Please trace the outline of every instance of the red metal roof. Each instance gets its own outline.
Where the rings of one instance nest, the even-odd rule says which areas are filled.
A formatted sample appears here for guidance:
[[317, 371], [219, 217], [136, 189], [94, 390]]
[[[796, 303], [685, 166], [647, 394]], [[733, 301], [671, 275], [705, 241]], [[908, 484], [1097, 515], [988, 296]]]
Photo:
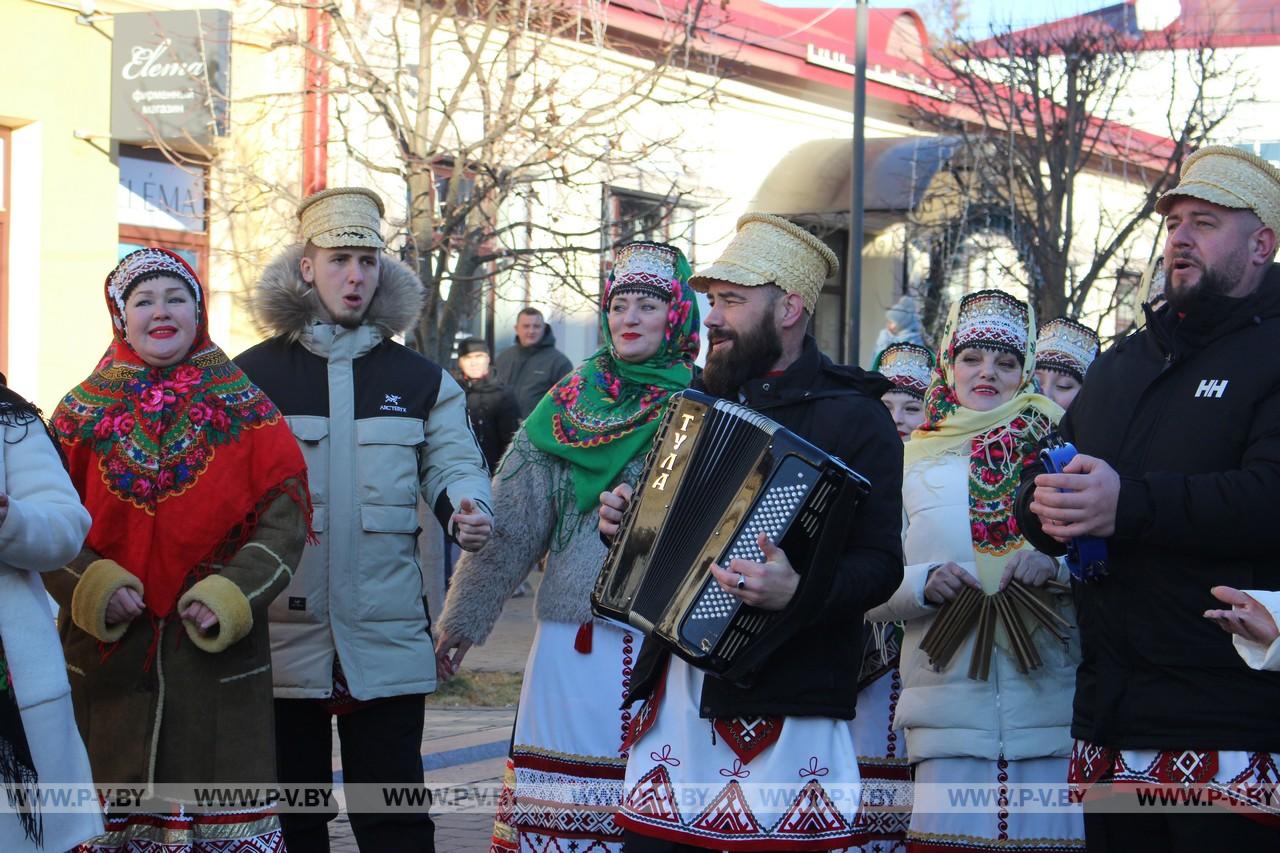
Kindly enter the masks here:
[[1181, 13], [1170, 29], [1190, 39], [1201, 39], [1208, 37], [1210, 45], [1228, 47], [1280, 45], [1280, 9], [1273, 0], [1181, 0]]
[[[831, 93], [852, 92], [856, 9], [776, 7], [760, 0], [732, 0], [722, 10], [709, 3], [711, 18], [699, 35], [701, 49], [715, 54], [739, 68], [746, 76], [773, 75], [807, 88], [817, 85]], [[902, 106], [905, 119], [911, 106], [922, 105], [963, 115], [964, 109], [937, 89], [935, 64], [928, 54], [928, 35], [922, 19], [913, 9], [869, 9], [867, 100]], [[1172, 151], [1173, 140], [1112, 122], [1100, 122], [1105, 129], [1097, 154], [1116, 157], [1139, 166], [1156, 165]], [[609, 7], [609, 24], [655, 40], [669, 34], [671, 7], [654, 0], [612, 0]]]
[[[733, 0], [721, 11], [709, 3], [709, 25], [699, 33], [701, 48], [743, 68], [747, 72], [760, 71], [783, 75], [804, 82], [852, 92], [852, 69], [857, 11], [848, 9], [778, 7], [759, 0]], [[922, 59], [927, 63], [928, 37], [923, 21], [913, 9], [870, 9], [868, 36], [868, 96], [905, 104], [909, 91], [927, 83]], [[614, 0], [610, 4], [609, 23], [654, 38], [661, 37], [671, 10], [655, 0]], [[810, 61], [816, 54], [826, 58], [826, 63]], [[830, 67], [848, 65], [848, 69]]]
[[1105, 26], [1134, 37], [1136, 49], [1158, 50], [1203, 46], [1224, 47], [1280, 46], [1280, 8], [1274, 0], [1181, 0], [1180, 16], [1162, 30], [1143, 33], [1138, 27], [1135, 0], [1123, 2], [1016, 31], [1020, 38], [1042, 34], [1048, 38], [1084, 26]]

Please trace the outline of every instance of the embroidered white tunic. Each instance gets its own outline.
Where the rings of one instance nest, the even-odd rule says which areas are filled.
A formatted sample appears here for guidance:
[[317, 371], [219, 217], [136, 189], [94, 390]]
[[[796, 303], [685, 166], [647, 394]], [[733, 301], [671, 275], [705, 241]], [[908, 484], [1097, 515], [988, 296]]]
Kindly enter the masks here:
[[[672, 657], [653, 724], [631, 748], [626, 768], [625, 801], [617, 822], [638, 833], [717, 850], [738, 851], [777, 849], [824, 850], [846, 847], [854, 842], [861, 793], [852, 721], [812, 717], [785, 717], [776, 740], [745, 763], [722, 737], [714, 733], [712, 721], [698, 718], [704, 675], [680, 659]], [[759, 718], [737, 721], [748, 732], [769, 722]]]

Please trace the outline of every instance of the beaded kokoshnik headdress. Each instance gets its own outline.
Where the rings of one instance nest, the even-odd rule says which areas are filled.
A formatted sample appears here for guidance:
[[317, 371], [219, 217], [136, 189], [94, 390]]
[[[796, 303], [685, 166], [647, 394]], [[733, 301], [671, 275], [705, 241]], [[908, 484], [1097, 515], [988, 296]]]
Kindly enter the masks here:
[[606, 296], [606, 306], [612, 297], [621, 293], [637, 293], [654, 297], [670, 303], [673, 297], [673, 283], [677, 278], [677, 250], [670, 245], [641, 241], [624, 244], [615, 254]]
[[906, 342], [899, 342], [886, 347], [876, 358], [872, 370], [880, 373], [894, 385], [894, 390], [903, 392], [922, 400], [931, 380], [934, 361], [932, 352], [927, 348], [918, 344]]
[[1083, 382], [1084, 376], [1099, 350], [1099, 337], [1094, 331], [1073, 320], [1064, 317], [1054, 319], [1041, 326], [1038, 336], [1035, 368], [1055, 370], [1074, 377], [1078, 381]]
[[1005, 292], [989, 289], [967, 294], [962, 297], [959, 307], [954, 338], [950, 354], [951, 359], [964, 348], [975, 347], [1005, 351], [1017, 356], [1021, 362], [1026, 356], [1028, 345], [1028, 305]]

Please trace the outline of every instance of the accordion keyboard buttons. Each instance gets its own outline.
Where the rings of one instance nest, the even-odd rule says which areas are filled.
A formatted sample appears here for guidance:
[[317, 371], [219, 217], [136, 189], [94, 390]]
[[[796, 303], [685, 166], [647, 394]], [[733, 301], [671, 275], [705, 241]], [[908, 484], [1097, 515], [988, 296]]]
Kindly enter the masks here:
[[690, 620], [724, 619], [730, 616], [737, 599], [723, 590], [717, 585], [710, 585], [699, 599], [693, 611], [690, 615]]
[[[809, 492], [809, 485], [803, 481], [790, 485], [775, 486], [766, 493], [732, 545], [721, 564], [727, 568], [733, 558], [760, 562], [765, 558], [757, 543], [757, 537], [762, 532], [774, 543]], [[688, 618], [692, 620], [722, 620], [731, 616], [739, 600], [713, 582], [707, 584]]]

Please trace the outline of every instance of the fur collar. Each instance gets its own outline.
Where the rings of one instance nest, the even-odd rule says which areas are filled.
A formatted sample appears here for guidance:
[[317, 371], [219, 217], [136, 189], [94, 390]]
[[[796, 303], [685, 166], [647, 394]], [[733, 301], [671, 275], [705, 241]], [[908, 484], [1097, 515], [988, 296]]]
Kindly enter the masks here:
[[[266, 267], [249, 300], [249, 306], [254, 323], [259, 332], [272, 337], [286, 334], [292, 342], [298, 340], [307, 327], [324, 317], [315, 290], [302, 279], [299, 266], [304, 246], [299, 244], [283, 252]], [[408, 265], [383, 252], [380, 261], [379, 284], [363, 322], [376, 327], [386, 337], [404, 333], [416, 323], [424, 307], [426, 297], [425, 286]]]

